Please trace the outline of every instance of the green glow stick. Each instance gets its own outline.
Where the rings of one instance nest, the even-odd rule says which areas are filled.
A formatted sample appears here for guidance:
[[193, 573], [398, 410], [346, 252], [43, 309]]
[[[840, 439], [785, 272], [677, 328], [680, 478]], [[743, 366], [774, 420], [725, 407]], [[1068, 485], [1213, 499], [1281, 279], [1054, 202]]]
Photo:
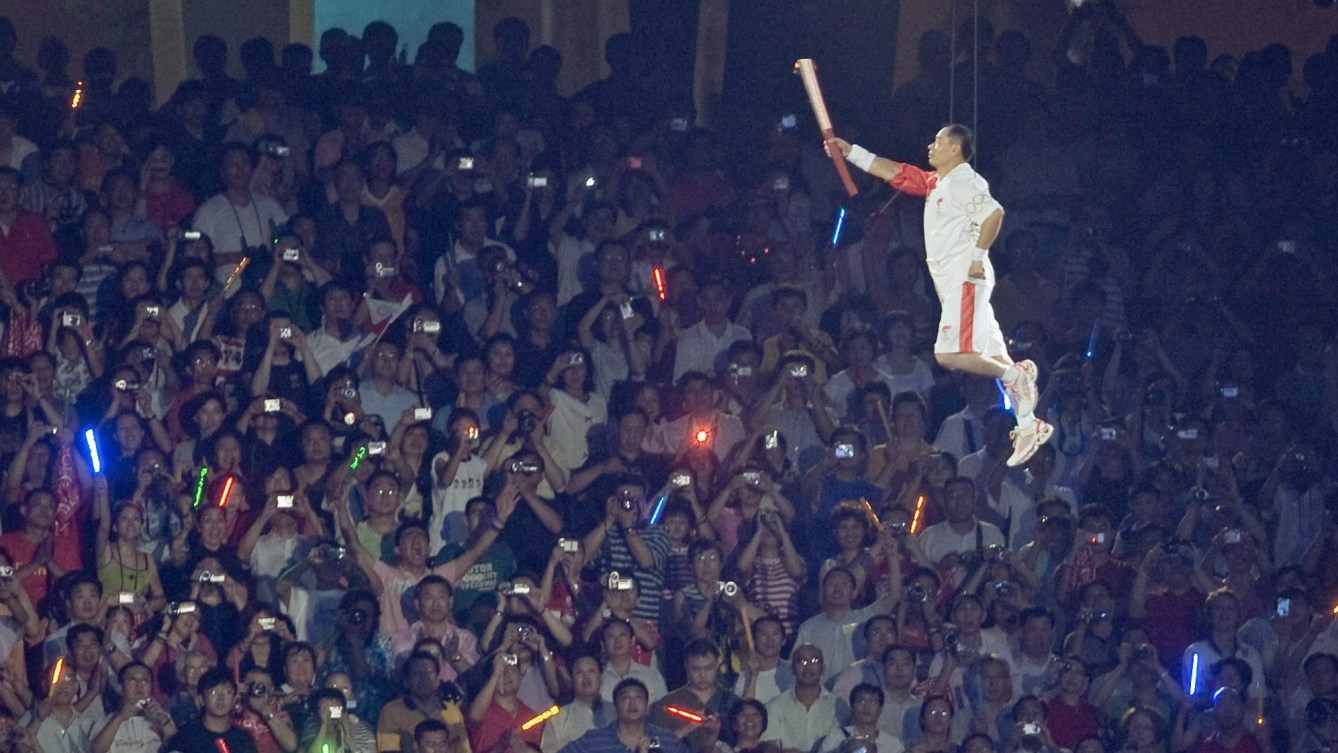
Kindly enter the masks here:
[[202, 501], [204, 494], [208, 469], [207, 467], [201, 467], [198, 477], [195, 491], [193, 507], [198, 508]]
[[364, 444], [356, 453], [349, 466], [350, 470], [356, 471], [368, 454], [368, 447]]

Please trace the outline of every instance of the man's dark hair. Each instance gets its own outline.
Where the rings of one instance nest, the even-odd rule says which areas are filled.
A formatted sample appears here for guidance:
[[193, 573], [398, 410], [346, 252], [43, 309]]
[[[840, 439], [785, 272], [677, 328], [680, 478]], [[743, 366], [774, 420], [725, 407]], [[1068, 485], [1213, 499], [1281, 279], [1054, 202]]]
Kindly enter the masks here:
[[849, 694], [849, 703], [853, 707], [857, 696], [864, 695], [872, 695], [877, 698], [880, 707], [884, 705], [885, 699], [884, 691], [879, 686], [865, 682], [861, 682], [852, 688]]
[[619, 682], [613, 690], [611, 696], [616, 703], [619, 696], [626, 688], [634, 688], [640, 690], [644, 697], [649, 698], [648, 690], [645, 684], [639, 679], [633, 677], [629, 677]]
[[720, 659], [720, 651], [718, 646], [714, 643], [705, 639], [694, 639], [688, 643], [684, 650], [684, 656], [685, 660], [701, 656], [710, 656], [717, 659]]
[[429, 718], [420, 722], [414, 727], [413, 734], [415, 743], [421, 742], [421, 737], [429, 733], [440, 731], [450, 733], [447, 727], [441, 720], [434, 718]]
[[431, 662], [434, 668], [434, 674], [440, 673], [440, 660], [434, 655], [425, 651], [414, 651], [406, 660], [404, 666], [404, 671], [407, 679], [410, 665], [416, 661], [427, 661]]
[[67, 650], [73, 652], [75, 643], [80, 636], [87, 635], [93, 635], [100, 647], [103, 643], [104, 639], [104, 634], [102, 630], [95, 625], [87, 624], [75, 624], [70, 627], [66, 635], [65, 642]]
[[971, 129], [964, 125], [955, 123], [946, 125], [944, 129], [948, 135], [958, 142], [961, 148], [963, 160], [969, 161], [973, 158], [975, 151], [975, 136]]
[[[426, 535], [429, 531], [428, 526], [425, 522], [420, 519], [408, 519], [399, 524], [394, 533], [393, 541], [395, 546], [399, 545], [404, 534], [409, 531], [415, 529], [422, 530]], [[394, 475], [387, 472], [379, 472], [375, 475]]]
[[446, 578], [433, 573], [426, 576], [415, 585], [415, 598], [420, 596], [425, 586], [437, 585], [441, 585], [445, 586], [449, 595], [454, 595], [454, 589]]
[[203, 673], [197, 683], [197, 692], [202, 696], [206, 696], [211, 689], [223, 685], [231, 685], [235, 687], [231, 669], [227, 667], [219, 666], [210, 669]]

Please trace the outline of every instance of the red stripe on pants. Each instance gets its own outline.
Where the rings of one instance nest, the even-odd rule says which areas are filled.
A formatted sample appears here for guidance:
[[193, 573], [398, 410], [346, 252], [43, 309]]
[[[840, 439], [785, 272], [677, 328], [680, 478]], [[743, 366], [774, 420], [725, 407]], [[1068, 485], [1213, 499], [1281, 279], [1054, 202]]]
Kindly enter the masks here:
[[976, 287], [974, 283], [968, 282], [963, 284], [959, 322], [959, 352], [964, 353], [974, 352], [973, 341], [975, 298]]

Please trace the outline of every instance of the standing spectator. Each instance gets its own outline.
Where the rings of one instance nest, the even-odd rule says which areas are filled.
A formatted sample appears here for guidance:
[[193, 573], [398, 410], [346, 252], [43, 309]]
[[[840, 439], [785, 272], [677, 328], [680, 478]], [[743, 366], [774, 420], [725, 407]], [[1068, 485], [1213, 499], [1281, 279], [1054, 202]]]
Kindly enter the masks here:
[[826, 673], [823, 654], [816, 646], [804, 642], [801, 635], [790, 658], [796, 685], [767, 703], [768, 726], [764, 736], [765, 740], [776, 742], [787, 750], [813, 750], [814, 746], [847, 722], [850, 710], [846, 703], [823, 688], [822, 683]]

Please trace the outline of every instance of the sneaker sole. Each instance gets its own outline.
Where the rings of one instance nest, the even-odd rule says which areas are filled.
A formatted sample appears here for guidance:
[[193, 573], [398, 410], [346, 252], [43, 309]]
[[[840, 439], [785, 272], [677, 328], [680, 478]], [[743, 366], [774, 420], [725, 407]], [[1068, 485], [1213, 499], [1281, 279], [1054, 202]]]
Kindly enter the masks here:
[[1020, 446], [1015, 444], [1013, 455], [1007, 461], [1008, 467], [1016, 467], [1028, 461], [1035, 453], [1039, 447], [1049, 441], [1053, 434], [1053, 427], [1044, 421], [1036, 419], [1032, 429], [1028, 430], [1023, 437], [1024, 444]]

